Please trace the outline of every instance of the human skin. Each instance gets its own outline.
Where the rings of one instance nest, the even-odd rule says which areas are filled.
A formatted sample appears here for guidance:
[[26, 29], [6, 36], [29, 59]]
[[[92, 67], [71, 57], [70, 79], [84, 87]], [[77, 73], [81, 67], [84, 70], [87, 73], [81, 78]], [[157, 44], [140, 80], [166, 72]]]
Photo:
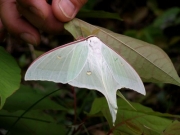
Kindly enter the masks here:
[[4, 33], [7, 32], [12, 35], [18, 38], [20, 38], [28, 43], [35, 45], [38, 45], [40, 42], [40, 35], [39, 30], [41, 30], [48, 33], [55, 34], [60, 33], [61, 30], [62, 32], [64, 22], [67, 22], [73, 19], [82, 6], [88, 1], [86, 0], [52, 0], [52, 4], [48, 4], [46, 0], [0, 0], [0, 40], [3, 40], [4, 36]]

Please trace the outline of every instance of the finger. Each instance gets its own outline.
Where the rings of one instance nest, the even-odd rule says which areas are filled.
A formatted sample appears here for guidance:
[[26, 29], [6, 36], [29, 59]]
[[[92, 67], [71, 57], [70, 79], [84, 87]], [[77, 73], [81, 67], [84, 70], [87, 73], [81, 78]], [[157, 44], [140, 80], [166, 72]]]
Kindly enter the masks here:
[[19, 4], [19, 8], [18, 8], [20, 13], [33, 25], [39, 29], [40, 29], [46, 32], [51, 33], [59, 33], [63, 28], [63, 23], [56, 19], [54, 15], [53, 14], [52, 10], [51, 5], [50, 5], [44, 0], [17, 0], [18, 4]]
[[58, 20], [65, 22], [72, 20], [80, 9], [88, 0], [53, 0], [52, 2], [52, 6], [53, 12]]
[[[22, 18], [20, 14], [18, 12], [16, 7], [16, 3], [15, 0], [1, 0], [0, 7], [0, 17], [3, 24], [7, 31], [11, 34], [17, 37], [21, 38], [27, 42], [31, 44], [35, 45], [39, 44], [40, 40], [40, 36], [38, 32], [35, 28]], [[12, 10], [9, 10], [10, 9]]]

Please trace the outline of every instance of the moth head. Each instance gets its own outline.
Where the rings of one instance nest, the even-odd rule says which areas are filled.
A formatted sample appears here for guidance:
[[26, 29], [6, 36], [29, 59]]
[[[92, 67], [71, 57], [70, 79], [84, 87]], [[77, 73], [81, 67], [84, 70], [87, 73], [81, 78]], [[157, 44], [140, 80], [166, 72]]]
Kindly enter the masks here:
[[92, 36], [93, 37], [90, 37], [87, 39], [89, 44], [97, 44], [101, 41], [96, 37]]

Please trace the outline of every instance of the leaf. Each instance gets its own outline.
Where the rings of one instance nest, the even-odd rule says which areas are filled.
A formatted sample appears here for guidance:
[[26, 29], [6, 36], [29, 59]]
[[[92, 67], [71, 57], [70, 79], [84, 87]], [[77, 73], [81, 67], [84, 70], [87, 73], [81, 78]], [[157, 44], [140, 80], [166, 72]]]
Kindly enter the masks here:
[[151, 25], [148, 26], [142, 29], [138, 30], [128, 30], [124, 33], [127, 37], [128, 36], [142, 40], [146, 42], [151, 43], [153, 44], [156, 40], [157, 38], [159, 38], [157, 39], [162, 38], [163, 41], [163, 33], [161, 29], [153, 26]]
[[166, 11], [161, 15], [154, 21], [153, 26], [158, 27], [162, 29], [164, 29], [174, 24], [175, 24], [176, 19], [178, 15], [180, 12], [180, 8], [174, 7], [172, 8], [171, 8]]
[[4, 49], [5, 48], [0, 47], [0, 100], [0, 109], [2, 108], [5, 102], [6, 98], [13, 94], [19, 87], [21, 79], [20, 73], [20, 69], [13, 57], [7, 53]]
[[122, 21], [122, 20], [117, 13], [112, 13], [104, 11], [99, 10], [101, 11], [99, 11], [83, 9], [82, 10], [81, 9], [79, 13], [78, 11], [77, 17], [84, 18], [99, 18], [110, 19], [114, 19]]
[[[22, 110], [26, 110], [39, 100], [43, 98], [47, 94], [41, 94], [35, 89], [33, 89], [27, 86], [24, 86], [22, 85], [19, 90], [10, 97], [7, 100], [3, 108], [4, 110], [13, 111]], [[51, 97], [48, 97], [44, 99], [36, 104], [32, 109], [48, 109], [59, 110], [63, 110], [65, 111], [67, 109], [62, 106], [58, 104], [54, 101], [49, 98]]]
[[164, 132], [160, 135], [179, 135], [180, 133], [180, 122], [176, 120], [174, 121], [173, 122], [173, 123], [168, 126], [165, 130], [166, 131], [162, 131]]
[[120, 97], [129, 105], [135, 110], [136, 110], [130, 103], [123, 95], [120, 91], [117, 91], [117, 95]]
[[160, 82], [167, 83], [171, 83], [180, 86], [180, 79], [170, 59], [164, 51], [158, 47], [154, 45], [144, 42], [140, 40], [129, 37], [119, 34], [113, 32], [104, 28], [101, 28], [87, 23], [81, 20], [77, 19], [73, 19], [73, 20], [65, 24], [65, 29], [67, 30], [77, 39], [81, 37], [86, 37], [90, 35], [93, 35], [99, 38], [107, 45], [115, 51], [122, 57], [130, 63], [135, 69], [143, 80], [143, 81], [148, 82], [154, 82], [158, 83]]
[[0, 127], [10, 131], [11, 134], [16, 135], [44, 135], [51, 134], [53, 135], [66, 134], [67, 131], [66, 127], [60, 124], [57, 124], [55, 120], [53, 118], [42, 111], [30, 111], [25, 114], [17, 123], [16, 125], [12, 126], [13, 124], [17, 119], [23, 112], [23, 111], [10, 112], [3, 110], [1, 110], [0, 113]]
[[[142, 135], [140, 134], [147, 135], [160, 135], [166, 127], [170, 125], [171, 124], [171, 120], [161, 117], [154, 115], [157, 113], [152, 110], [152, 109], [141, 105], [137, 103], [134, 103], [130, 102], [136, 110], [132, 109], [129, 105], [128, 107], [126, 103], [124, 100], [120, 99], [117, 100], [118, 106], [117, 118], [115, 123], [115, 127], [112, 126], [111, 116], [109, 111], [108, 108], [105, 98], [99, 98], [95, 99], [92, 105], [91, 111], [90, 111], [89, 115], [92, 115], [102, 112], [112, 129], [109, 131], [113, 131], [113, 135], [125, 134], [126, 135]], [[173, 115], [171, 115], [166, 114], [166, 116], [169, 116], [169, 117]], [[165, 116], [163, 113], [162, 115], [164, 115]]]

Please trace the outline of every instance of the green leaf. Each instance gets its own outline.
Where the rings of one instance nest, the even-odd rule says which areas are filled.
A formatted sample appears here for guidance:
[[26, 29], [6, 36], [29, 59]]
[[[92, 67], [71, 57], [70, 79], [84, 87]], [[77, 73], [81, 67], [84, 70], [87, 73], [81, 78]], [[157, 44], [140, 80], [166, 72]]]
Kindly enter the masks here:
[[77, 39], [81, 37], [86, 37], [92, 35], [96, 36], [100, 39], [107, 45], [115, 51], [131, 64], [139, 74], [143, 81], [148, 82], [154, 82], [171, 83], [180, 86], [180, 79], [170, 59], [166, 53], [160, 48], [152, 44], [147, 43], [140, 40], [119, 34], [113, 32], [104, 28], [98, 27], [87, 23], [81, 20], [77, 19], [73, 19], [73, 20], [65, 24], [65, 29], [67, 30]]
[[176, 20], [177, 17], [180, 12], [180, 8], [174, 7], [172, 8], [171, 8], [166, 11], [161, 15], [154, 21], [153, 26], [158, 27], [162, 29], [166, 29], [165, 28], [170, 26], [174, 24], [175, 24]]
[[124, 33], [127, 37], [128, 36], [142, 40], [146, 42], [151, 43], [153, 44], [157, 38], [160, 39], [158, 38], [163, 38], [163, 34], [161, 29], [153, 26], [151, 25], [148, 26], [142, 29], [138, 30], [128, 30]]
[[104, 11], [97, 11], [91, 10], [87, 10], [83, 9], [85, 10], [80, 10], [80, 12], [78, 12], [77, 17], [80, 18], [78, 17], [83, 18], [99, 18], [110, 19], [114, 19], [122, 21], [122, 20], [117, 13], [112, 13]]
[[[91, 110], [89, 114], [90, 115], [92, 115], [102, 112], [105, 117], [107, 120], [111, 128], [110, 132], [113, 131], [113, 134], [116, 135], [122, 134], [129, 135], [142, 135], [140, 134], [147, 135], [159, 135], [171, 124], [171, 120], [162, 117], [156, 116], [156, 112], [155, 112], [150, 108], [143, 106], [137, 103], [131, 103], [136, 110], [132, 109], [129, 105], [128, 107], [127, 104], [124, 100], [120, 99], [117, 100], [118, 106], [118, 108], [117, 117], [114, 128], [112, 125], [112, 120], [108, 107], [107, 102], [105, 98], [98, 98], [93, 102]], [[165, 114], [161, 114], [163, 115], [168, 117], [172, 117], [172, 115]], [[160, 116], [160, 113], [158, 113], [159, 114]]]
[[[44, 97], [48, 93], [44, 94], [43, 94], [39, 92], [38, 91], [38, 90], [30, 88], [30, 87], [22, 85], [19, 90], [10, 97], [7, 100], [3, 108], [4, 110], [13, 111], [22, 110], [26, 110], [36, 102]], [[58, 104], [54, 101], [49, 98], [51, 97], [47, 97], [36, 104], [32, 109], [48, 109], [59, 110], [63, 110], [65, 111], [67, 109], [62, 106]]]
[[4, 49], [5, 48], [0, 47], [0, 100], [0, 109], [2, 108], [6, 100], [6, 98], [13, 94], [19, 87], [20, 85], [21, 78], [20, 73], [20, 69], [13, 57], [7, 53]]
[[12, 126], [17, 119], [24, 111], [9, 112], [4, 110], [1, 110], [0, 113], [0, 127], [10, 131], [11, 134], [16, 135], [46, 135], [51, 134], [53, 135], [66, 134], [67, 130], [62, 124], [57, 124], [57, 123], [53, 118], [42, 111], [30, 111], [25, 114], [14, 126]]
[[168, 126], [165, 130], [166, 131], [162, 131], [164, 132], [160, 135], [179, 135], [180, 133], [180, 122], [176, 120], [174, 121], [173, 122], [173, 123]]
[[120, 91], [117, 91], [117, 95], [121, 98], [129, 105], [135, 110], [136, 110], [131, 104], [123, 95]]

